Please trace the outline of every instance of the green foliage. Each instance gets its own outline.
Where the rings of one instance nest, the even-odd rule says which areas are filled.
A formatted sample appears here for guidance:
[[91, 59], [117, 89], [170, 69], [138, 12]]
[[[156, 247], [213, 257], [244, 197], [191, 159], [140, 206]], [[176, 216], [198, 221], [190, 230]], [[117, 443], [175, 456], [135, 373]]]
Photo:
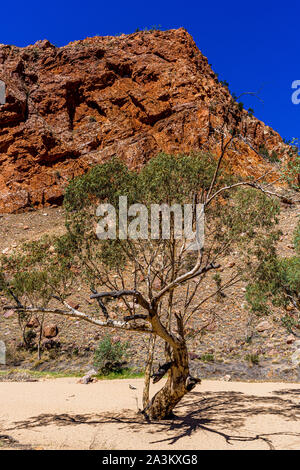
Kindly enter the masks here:
[[229, 83], [225, 80], [221, 80], [219, 83], [223, 86], [229, 89]]
[[259, 363], [259, 356], [256, 354], [247, 354], [245, 358], [245, 360], [249, 362], [250, 364], [254, 365], [258, 365]]
[[110, 335], [106, 335], [100, 342], [95, 352], [94, 364], [103, 375], [106, 375], [112, 372], [119, 372], [123, 369], [126, 362], [125, 360], [128, 356], [129, 342], [122, 343], [121, 340], [113, 341]]
[[123, 369], [115, 372], [111, 372], [106, 374], [98, 374], [96, 377], [101, 380], [102, 379], [108, 380], [123, 379], [128, 379], [143, 378], [145, 373], [141, 372], [137, 372], [133, 369], [129, 368], [125, 368]]
[[[69, 185], [66, 191], [64, 204], [68, 213], [78, 212], [90, 206], [94, 206], [96, 202], [104, 202], [109, 201], [114, 207], [118, 207], [119, 196], [128, 196], [128, 204], [137, 203], [148, 204], [152, 202], [158, 203], [162, 202], [169, 203], [175, 201], [179, 203], [187, 201], [195, 191], [200, 189], [207, 190], [210, 184], [215, 168], [215, 160], [212, 155], [203, 153], [174, 156], [162, 153], [155, 158], [152, 158], [143, 168], [140, 174], [129, 170], [125, 164], [116, 158], [93, 168], [85, 175], [74, 179]], [[221, 172], [218, 186], [232, 181], [229, 176]]]
[[214, 355], [209, 353], [201, 355], [200, 360], [202, 360], [204, 362], [214, 362], [215, 358], [214, 360]]
[[[235, 192], [232, 192], [226, 205], [219, 205], [213, 209], [216, 227], [216, 239], [221, 246], [226, 246], [232, 250], [234, 246], [242, 251], [244, 257], [249, 257], [254, 256], [262, 260], [273, 247], [281, 234], [276, 230], [272, 230], [273, 226], [278, 223], [278, 216], [280, 208], [278, 203], [253, 189], [242, 189], [238, 188]], [[250, 258], [246, 261], [250, 263]], [[207, 213], [209, 216], [210, 208]]]
[[[255, 273], [254, 281], [250, 283], [247, 288], [246, 297], [253, 311], [259, 314], [265, 314], [269, 312], [271, 305], [279, 307], [286, 307], [292, 303], [296, 311], [300, 312], [300, 259], [299, 255], [300, 251], [299, 246], [299, 223], [295, 235], [295, 247], [297, 252], [296, 256], [288, 258], [281, 258], [277, 256], [276, 252], [270, 253], [268, 257], [265, 257]], [[299, 314], [295, 317], [288, 315], [283, 317], [282, 322], [290, 332], [292, 326], [300, 325], [300, 319]]]
[[295, 231], [294, 241], [294, 245], [297, 253], [300, 255], [300, 219], [299, 222]]
[[259, 147], [259, 151], [260, 155], [267, 159], [269, 159], [269, 152], [267, 148], [266, 148], [264, 144], [263, 144]]
[[12, 298], [11, 291], [21, 300], [24, 306], [34, 304], [35, 300], [42, 300], [44, 307], [49, 302], [55, 292], [63, 296], [62, 286], [67, 287], [72, 279], [72, 273], [70, 269], [72, 255], [66, 256], [66, 252], [60, 251], [54, 247], [59, 247], [63, 245], [63, 239], [52, 237], [43, 237], [42, 239], [24, 244], [19, 251], [7, 256], [0, 257], [0, 290]]
[[265, 145], [261, 145], [259, 149], [259, 152], [262, 157], [268, 160], [273, 163], [278, 162], [279, 162], [279, 159], [276, 151], [272, 150], [271, 155]]
[[98, 259], [106, 266], [110, 269], [123, 268], [126, 263], [126, 255], [121, 245], [120, 240], [104, 240], [101, 245], [101, 249], [99, 252]]
[[[149, 208], [151, 204], [191, 204], [196, 194], [199, 202], [209, 190], [216, 166], [216, 160], [210, 154], [202, 153], [174, 156], [162, 153], [148, 162], [139, 172], [128, 169], [124, 163], [116, 158], [93, 168], [86, 174], [71, 181], [66, 191], [65, 200], [67, 234], [59, 237], [44, 237], [39, 241], [26, 244], [15, 253], [2, 257], [0, 268], [0, 286], [8, 297], [14, 292], [24, 306], [38, 305], [44, 307], [51, 304], [57, 307], [57, 299], [66, 300], [82, 281], [86, 282], [89, 288], [103, 291], [130, 288], [140, 289], [146, 297], [150, 295], [146, 280], [148, 268], [146, 256], [153, 256], [150, 275], [163, 264], [162, 281], [165, 285], [170, 283], [172, 272], [169, 266], [173, 266], [177, 276], [184, 273], [189, 260], [194, 267], [193, 253], [186, 254], [184, 258], [179, 259], [180, 245], [174, 246], [170, 241], [161, 239], [140, 241], [124, 240], [98, 240], [95, 229], [99, 220], [95, 210], [100, 203], [109, 203], [115, 206], [118, 220], [119, 196], [128, 196], [128, 206], [138, 202]], [[203, 251], [203, 265], [217, 261], [218, 257], [238, 251], [240, 255], [240, 264], [236, 266], [237, 274], [254, 279], [261, 278], [265, 264], [274, 254], [274, 246], [280, 234], [274, 228], [278, 220], [279, 206], [276, 202], [255, 189], [240, 186], [228, 191], [222, 191], [205, 210], [207, 242]], [[212, 192], [240, 180], [223, 170], [219, 174]], [[95, 301], [84, 308], [86, 312], [95, 317], [104, 314]], [[142, 313], [139, 305], [130, 306], [124, 302], [125, 308], [131, 315], [138, 309], [138, 313]], [[218, 274], [214, 278], [217, 288], [221, 288], [222, 278]], [[124, 317], [121, 301], [115, 307], [115, 311]], [[142, 267], [136, 276], [136, 266]], [[264, 295], [268, 297], [268, 289]]]
[[95, 204], [95, 201], [108, 201], [115, 206], [118, 204], [119, 196], [124, 195], [133, 198], [132, 194], [137, 176], [136, 173], [130, 171], [125, 164], [116, 158], [114, 158], [108, 162], [94, 167], [85, 175], [72, 180], [66, 190], [64, 205], [67, 212], [79, 211]]
[[299, 325], [299, 320], [295, 318], [290, 315], [286, 315], [281, 318], [281, 322], [288, 332], [291, 333], [293, 332], [293, 328], [296, 327], [296, 329]]
[[279, 160], [277, 152], [273, 150], [271, 153], [270, 158], [270, 160], [273, 164], [274, 162], [278, 162], [281, 160]]
[[299, 177], [300, 173], [300, 161], [299, 144], [298, 139], [293, 139], [289, 141], [283, 139], [284, 143], [290, 146], [290, 150], [288, 156], [289, 157], [282, 166], [281, 171], [281, 179], [286, 182], [287, 182], [290, 187], [294, 190], [299, 191], [300, 189], [300, 181]]
[[[174, 156], [162, 153], [155, 158], [150, 160], [140, 173], [139, 182], [140, 180], [140, 193], [142, 196], [141, 203], [166, 203], [171, 204], [176, 202], [180, 204], [190, 202], [193, 194], [201, 189], [208, 190], [215, 168], [215, 159], [209, 154], [200, 153], [196, 154]], [[222, 173], [218, 184], [231, 181], [229, 176]]]
[[[115, 158], [104, 164], [93, 168], [89, 173], [72, 181], [67, 189], [65, 197], [65, 206], [67, 213], [67, 227], [69, 232], [64, 244], [69, 251], [76, 250], [83, 266], [82, 274], [90, 284], [95, 282], [95, 264], [100, 264], [108, 270], [123, 268], [128, 260], [128, 241], [119, 239], [113, 240], [99, 241], [95, 234], [95, 225], [98, 219], [95, 215], [95, 209], [100, 202], [108, 202], [116, 208], [116, 223], [118, 219], [119, 196], [127, 196], [128, 206], [134, 203], [142, 203], [149, 209], [151, 203], [183, 204], [192, 202], [194, 193], [208, 190], [215, 170], [215, 160], [211, 155], [202, 153], [187, 155], [174, 156], [162, 153], [148, 162], [139, 173], [130, 170], [120, 161]], [[233, 177], [221, 171], [216, 187], [236, 181]], [[100, 276], [96, 276], [98, 281]]]

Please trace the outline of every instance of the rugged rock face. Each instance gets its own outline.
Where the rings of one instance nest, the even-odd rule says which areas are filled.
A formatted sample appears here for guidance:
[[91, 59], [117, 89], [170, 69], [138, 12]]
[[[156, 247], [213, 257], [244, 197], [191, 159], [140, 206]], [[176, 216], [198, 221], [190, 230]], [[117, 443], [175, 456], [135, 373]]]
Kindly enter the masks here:
[[10, 213], [28, 208], [61, 202], [64, 188], [70, 178], [85, 171], [91, 166], [117, 155], [133, 167], [138, 168], [160, 151], [173, 152], [187, 152], [200, 149], [209, 149], [218, 154], [220, 135], [213, 129], [220, 128], [227, 131], [237, 125], [240, 133], [247, 138], [247, 143], [240, 141], [236, 149], [228, 152], [228, 157], [235, 170], [243, 174], [257, 174], [270, 165], [257, 153], [261, 145], [283, 157], [288, 150], [277, 133], [238, 107], [226, 87], [219, 83], [207, 60], [198, 49], [190, 35], [183, 29], [165, 31], [141, 32], [119, 37], [97, 37], [75, 42], [58, 49], [47, 41], [39, 41], [35, 45], [24, 48], [0, 45], [0, 79], [6, 84], [6, 103], [0, 107], [0, 212]]

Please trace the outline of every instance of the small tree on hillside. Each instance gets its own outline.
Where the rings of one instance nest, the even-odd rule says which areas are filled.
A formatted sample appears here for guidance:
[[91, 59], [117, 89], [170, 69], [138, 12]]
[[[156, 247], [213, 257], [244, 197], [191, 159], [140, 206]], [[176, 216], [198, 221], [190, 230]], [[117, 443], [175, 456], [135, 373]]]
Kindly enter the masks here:
[[[131, 171], [116, 159], [92, 169], [88, 174], [72, 181], [67, 189], [65, 200], [67, 235], [54, 239], [47, 238], [25, 246], [21, 252], [2, 259], [1, 285], [9, 298], [13, 292], [14, 305], [6, 307], [21, 312], [54, 313], [86, 321], [98, 327], [119, 329], [161, 338], [165, 343], [166, 362], [153, 375], [155, 383], [167, 373], [167, 382], [150, 401], [146, 392], [143, 413], [151, 419], [162, 419], [171, 415], [174, 408], [186, 393], [194, 388], [200, 379], [191, 376], [189, 366], [188, 339], [200, 333], [192, 320], [201, 317], [203, 306], [208, 299], [215, 297], [217, 301], [224, 290], [259, 271], [261, 265], [274, 255], [279, 234], [275, 227], [279, 210], [278, 205], [261, 185], [261, 178], [257, 180], [240, 181], [221, 171], [221, 164], [227, 145], [225, 145], [217, 164], [211, 155], [203, 154], [173, 156], [162, 154], [152, 160], [138, 173]], [[127, 196], [128, 204], [141, 203], [147, 209], [152, 204], [192, 204], [192, 215], [195, 224], [197, 203], [203, 204], [205, 211], [205, 244], [190, 252], [189, 240], [184, 237], [177, 238], [175, 218], [170, 215], [170, 238], [164, 238], [163, 230], [166, 214], [161, 217], [159, 231], [153, 239], [124, 239], [118, 235], [116, 240], [99, 240], [96, 235], [97, 218], [95, 209], [99, 203], [109, 203], [118, 208], [119, 196]], [[95, 305], [84, 311], [73, 308], [67, 299], [80, 278], [88, 283]], [[222, 257], [238, 252], [239, 261], [226, 279], [220, 270]], [[138, 224], [137, 214], [132, 211], [129, 223]], [[209, 290], [203, 288], [204, 279], [209, 280]]]
[[282, 322], [289, 332], [294, 332], [297, 336], [300, 326], [300, 222], [295, 232], [294, 243], [296, 253], [293, 257], [285, 258], [279, 257], [276, 252], [265, 258], [263, 263], [259, 265], [255, 274], [255, 281], [248, 284], [246, 297], [251, 306], [253, 311], [259, 314], [267, 314], [270, 310], [271, 306], [282, 307], [287, 310], [286, 315], [282, 318]]

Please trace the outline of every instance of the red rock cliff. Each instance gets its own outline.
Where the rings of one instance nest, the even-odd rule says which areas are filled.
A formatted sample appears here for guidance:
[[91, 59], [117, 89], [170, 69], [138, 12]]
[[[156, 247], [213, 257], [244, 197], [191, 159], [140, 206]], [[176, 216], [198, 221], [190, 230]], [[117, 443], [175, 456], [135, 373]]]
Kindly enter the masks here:
[[119, 37], [97, 37], [75, 42], [57, 49], [47, 41], [40, 41], [33, 46], [22, 48], [0, 45], [0, 78], [6, 85], [6, 104], [0, 107], [0, 212], [12, 212], [61, 201], [64, 188], [71, 177], [116, 154], [133, 167], [139, 167], [159, 151], [174, 152], [186, 152], [203, 148], [218, 152], [218, 136], [211, 130], [223, 126], [226, 130], [238, 125], [240, 133], [247, 138], [247, 143], [239, 142], [237, 150], [228, 153], [228, 157], [236, 171], [242, 174], [257, 174], [269, 164], [256, 152], [262, 144], [282, 157], [287, 150], [278, 134], [244, 111], [240, 110], [227, 89], [219, 83], [207, 60], [198, 49], [190, 35], [183, 29], [165, 31], [141, 32]]

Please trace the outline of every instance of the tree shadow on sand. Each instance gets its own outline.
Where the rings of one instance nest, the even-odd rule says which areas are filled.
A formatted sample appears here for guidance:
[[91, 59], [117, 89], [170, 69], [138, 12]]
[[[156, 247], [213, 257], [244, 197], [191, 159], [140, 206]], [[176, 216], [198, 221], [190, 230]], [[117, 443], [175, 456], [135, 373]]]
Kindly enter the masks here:
[[83, 424], [94, 426], [109, 424], [119, 424], [121, 429], [128, 429], [133, 432], [146, 431], [153, 436], [157, 437], [161, 435], [161, 439], [152, 440], [150, 444], [166, 443], [173, 445], [181, 439], [199, 432], [212, 433], [221, 437], [229, 444], [236, 442], [250, 442], [257, 441], [264, 442], [269, 449], [276, 449], [272, 440], [277, 436], [295, 436], [300, 437], [300, 433], [291, 432], [251, 433], [244, 434], [243, 428], [248, 418], [265, 415], [276, 416], [287, 421], [292, 421], [296, 422], [300, 420], [300, 406], [292, 400], [299, 397], [299, 390], [285, 390], [274, 392], [275, 396], [253, 396], [238, 392], [229, 391], [215, 392], [194, 392], [189, 394], [176, 409], [177, 416], [168, 420], [147, 422], [143, 416], [130, 410], [123, 410], [119, 413], [105, 412], [100, 415], [84, 414], [43, 414], [15, 424], [14, 429], [32, 428], [56, 424], [58, 426], [79, 425]]

